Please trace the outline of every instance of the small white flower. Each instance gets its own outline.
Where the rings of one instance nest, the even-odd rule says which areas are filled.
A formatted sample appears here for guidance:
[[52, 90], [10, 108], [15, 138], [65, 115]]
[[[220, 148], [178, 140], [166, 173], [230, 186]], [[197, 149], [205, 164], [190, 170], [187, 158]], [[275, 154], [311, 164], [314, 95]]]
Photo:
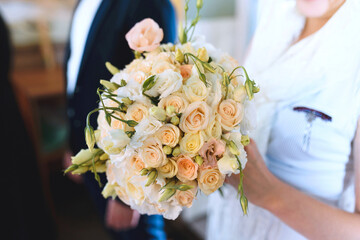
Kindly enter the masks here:
[[155, 84], [150, 90], [146, 91], [147, 94], [153, 97], [156, 97], [160, 95], [160, 99], [164, 98], [168, 96], [172, 93], [177, 91], [182, 87], [182, 83], [183, 79], [180, 73], [175, 72], [170, 69], [168, 69], [163, 72], [157, 75], [157, 76]]

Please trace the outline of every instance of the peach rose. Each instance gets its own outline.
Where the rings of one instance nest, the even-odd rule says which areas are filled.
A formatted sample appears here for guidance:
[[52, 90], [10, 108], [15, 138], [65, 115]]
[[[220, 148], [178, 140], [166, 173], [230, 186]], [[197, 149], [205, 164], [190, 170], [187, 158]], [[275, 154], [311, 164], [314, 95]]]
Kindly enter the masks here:
[[208, 195], [214, 192], [223, 185], [225, 177], [217, 168], [201, 168], [198, 180], [199, 187], [203, 193], [204, 192], [207, 196]]
[[163, 145], [167, 145], [171, 147], [175, 147], [178, 143], [180, 138], [180, 132], [179, 128], [171, 124], [166, 124], [162, 126], [157, 133], [157, 136], [160, 140]]
[[180, 119], [180, 121], [179, 125], [180, 129], [186, 133], [195, 133], [201, 130], [202, 130], [206, 129], [210, 119], [210, 109], [206, 103], [201, 101], [202, 102], [194, 102], [190, 104], [189, 105], [185, 110]]
[[136, 103], [136, 102], [134, 103], [128, 107], [126, 115], [125, 115], [128, 120], [133, 120], [139, 123], [141, 120], [149, 116], [148, 108], [150, 107], [144, 105], [140, 103]]
[[160, 167], [166, 164], [168, 160], [167, 159], [165, 153], [163, 152], [162, 145], [160, 141], [160, 140], [155, 137], [151, 137], [144, 141], [144, 143], [142, 147], [139, 151], [139, 155], [144, 162], [146, 167], [151, 167], [155, 168]]
[[208, 168], [208, 167], [212, 168], [217, 166], [217, 157], [222, 156], [225, 151], [225, 144], [223, 141], [212, 138], [202, 146], [202, 147], [199, 151], [199, 155], [204, 159], [203, 164], [200, 166], [203, 168]]
[[178, 171], [176, 175], [178, 179], [184, 182], [196, 179], [197, 178], [198, 164], [193, 161], [189, 156], [184, 155], [180, 155], [177, 159], [176, 164], [177, 162], [178, 170]]
[[161, 99], [158, 105], [160, 107], [166, 110], [166, 107], [171, 106], [172, 106], [175, 108], [175, 112], [178, 113], [183, 113], [184, 111], [187, 107], [189, 103], [188, 102], [185, 98], [185, 96], [181, 93], [176, 92], [166, 97]]
[[221, 102], [218, 107], [218, 113], [220, 117], [220, 121], [222, 126], [224, 130], [229, 131], [231, 131], [234, 127], [240, 123], [243, 118], [244, 113], [243, 110], [243, 105], [231, 99], [228, 99]]
[[195, 180], [187, 182], [183, 183], [179, 183], [181, 184], [185, 184], [191, 186], [193, 186], [194, 187], [186, 191], [179, 191], [181, 190], [176, 191], [175, 198], [181, 206], [185, 206], [189, 208], [193, 205], [192, 204], [197, 192], [197, 181]]
[[180, 68], [180, 72], [184, 80], [188, 79], [192, 74], [192, 67], [194, 66], [187, 64], [189, 65], [181, 65]]
[[155, 21], [149, 18], [147, 18], [137, 23], [125, 36], [130, 48], [138, 52], [151, 51], [155, 50], [160, 44], [163, 38], [163, 31]]
[[131, 156], [128, 162], [128, 164], [129, 168], [135, 170], [138, 174], [144, 167], [145, 169], [145, 164], [138, 154], [135, 154]]

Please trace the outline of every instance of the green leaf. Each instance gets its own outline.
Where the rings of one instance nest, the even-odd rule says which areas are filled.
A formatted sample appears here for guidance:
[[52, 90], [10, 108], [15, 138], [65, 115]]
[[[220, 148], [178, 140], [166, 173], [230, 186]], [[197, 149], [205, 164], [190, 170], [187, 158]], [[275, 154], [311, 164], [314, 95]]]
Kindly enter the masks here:
[[144, 81], [143, 86], [143, 92], [144, 92], [151, 89], [155, 84], [156, 83], [155, 79], [156, 81], [156, 75], [153, 75], [151, 76]]

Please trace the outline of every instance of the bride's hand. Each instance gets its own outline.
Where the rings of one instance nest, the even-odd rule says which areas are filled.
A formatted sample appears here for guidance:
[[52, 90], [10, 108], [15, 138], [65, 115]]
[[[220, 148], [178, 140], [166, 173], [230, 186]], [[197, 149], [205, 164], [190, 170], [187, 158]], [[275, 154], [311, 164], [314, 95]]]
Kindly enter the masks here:
[[[243, 182], [244, 192], [249, 201], [256, 205], [266, 208], [270, 204], [276, 202], [276, 193], [277, 185], [280, 181], [270, 172], [265, 164], [263, 159], [255, 143], [252, 139], [249, 144], [244, 148], [247, 153], [248, 161], [245, 168], [243, 172], [244, 174]], [[233, 174], [229, 177], [227, 177], [226, 182], [231, 184], [237, 190], [240, 179], [239, 178], [239, 174]]]

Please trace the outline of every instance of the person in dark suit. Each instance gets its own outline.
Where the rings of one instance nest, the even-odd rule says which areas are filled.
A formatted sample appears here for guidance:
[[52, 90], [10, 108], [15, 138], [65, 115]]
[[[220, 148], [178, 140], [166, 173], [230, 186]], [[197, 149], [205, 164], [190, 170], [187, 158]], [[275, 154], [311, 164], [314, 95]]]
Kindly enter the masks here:
[[0, 81], [1, 85], [0, 90], [1, 112], [0, 125], [3, 138], [0, 149], [1, 151], [2, 167], [1, 180], [2, 186], [1, 190], [2, 202], [2, 207], [1, 214], [5, 224], [2, 229], [1, 234], [2, 239], [22, 239], [26, 240], [39, 239], [55, 239], [57, 235], [55, 222], [44, 194], [43, 190], [34, 147], [26, 128], [18, 106], [13, 88], [11, 84], [9, 75], [11, 67], [11, 44], [7, 27], [0, 13]]
[[[69, 157], [86, 147], [84, 136], [85, 121], [88, 113], [98, 106], [98, 97], [95, 90], [100, 86], [99, 79], [110, 79], [111, 75], [105, 67], [105, 62], [109, 62], [120, 69], [131, 62], [134, 56], [125, 38], [126, 33], [138, 22], [146, 18], [151, 18], [158, 23], [164, 32], [163, 42], [174, 42], [176, 37], [176, 23], [175, 12], [169, 0], [81, 0], [78, 4], [74, 13], [67, 52], [65, 60], [65, 73], [67, 81], [68, 114], [70, 127], [70, 136], [69, 145], [71, 150], [65, 159], [69, 162]], [[141, 216], [118, 200], [107, 200], [102, 197], [101, 190], [92, 173], [86, 173], [83, 179], [91, 194], [101, 215], [105, 220], [105, 225], [115, 239], [167, 239], [164, 230], [164, 219], [158, 215], [149, 216], [145, 215]], [[91, 118], [91, 125], [96, 128], [96, 117]], [[101, 175], [102, 180], [106, 181], [104, 175]]]

